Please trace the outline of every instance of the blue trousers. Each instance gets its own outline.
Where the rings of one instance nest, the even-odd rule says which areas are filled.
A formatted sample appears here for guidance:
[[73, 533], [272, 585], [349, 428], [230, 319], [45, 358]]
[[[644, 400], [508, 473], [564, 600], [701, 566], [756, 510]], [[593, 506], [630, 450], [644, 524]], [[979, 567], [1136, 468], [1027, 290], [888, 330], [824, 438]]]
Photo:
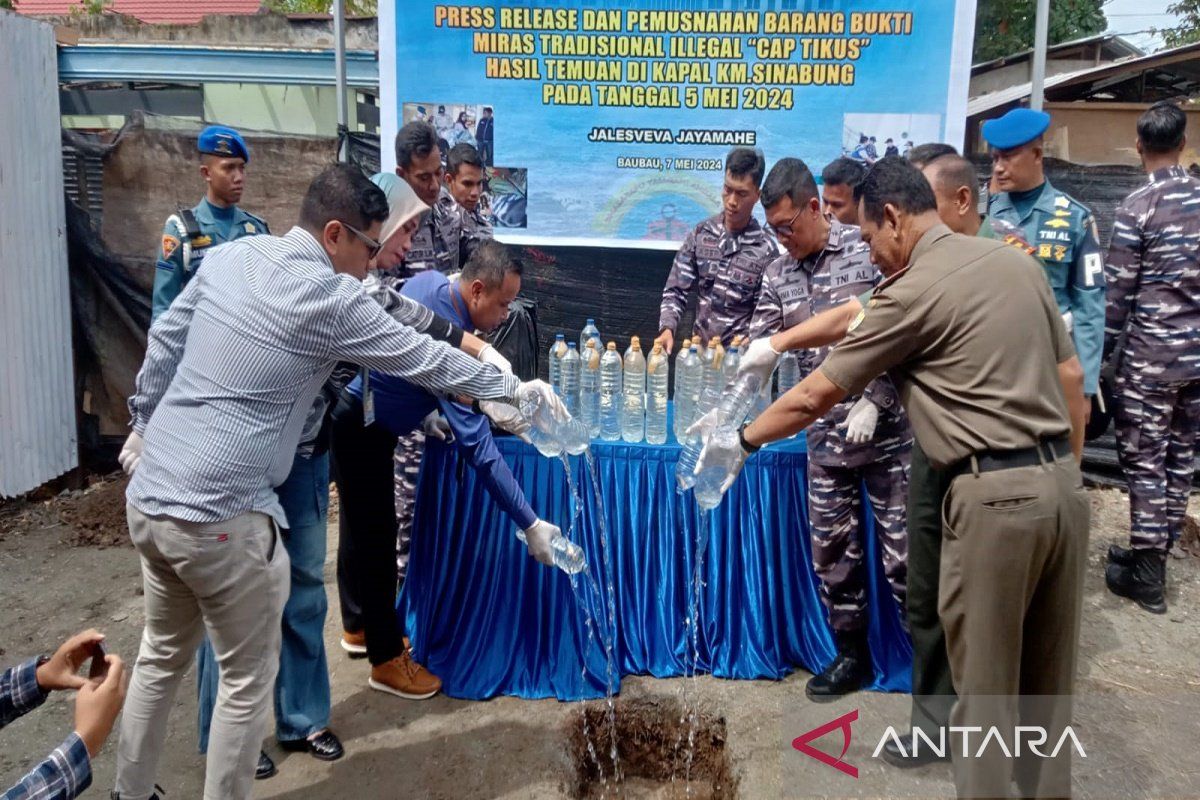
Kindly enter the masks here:
[[[284, 543], [291, 561], [291, 580], [290, 593], [283, 611], [280, 663], [275, 689], [276, 737], [281, 740], [298, 740], [328, 726], [330, 713], [331, 697], [323, 630], [328, 605], [324, 584], [324, 565], [326, 553], [326, 522], [329, 493], [329, 458], [327, 453], [309, 458], [296, 456], [289, 477], [276, 490], [290, 527], [282, 531]], [[197, 654], [198, 718], [200, 751], [206, 753], [210, 725], [217, 695], [219, 673], [212, 648], [206, 637]]]

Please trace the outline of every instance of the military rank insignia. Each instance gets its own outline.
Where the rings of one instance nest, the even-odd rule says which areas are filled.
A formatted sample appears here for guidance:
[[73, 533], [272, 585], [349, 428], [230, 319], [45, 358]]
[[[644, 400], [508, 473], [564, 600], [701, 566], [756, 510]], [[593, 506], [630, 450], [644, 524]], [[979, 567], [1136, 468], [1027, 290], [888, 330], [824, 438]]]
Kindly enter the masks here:
[[169, 259], [179, 246], [179, 240], [175, 237], [168, 234], [163, 234], [161, 242], [162, 252], [164, 260]]
[[249, 234], [254, 234], [256, 231], [256, 229], [252, 222], [244, 222], [244, 228], [245, 232]]

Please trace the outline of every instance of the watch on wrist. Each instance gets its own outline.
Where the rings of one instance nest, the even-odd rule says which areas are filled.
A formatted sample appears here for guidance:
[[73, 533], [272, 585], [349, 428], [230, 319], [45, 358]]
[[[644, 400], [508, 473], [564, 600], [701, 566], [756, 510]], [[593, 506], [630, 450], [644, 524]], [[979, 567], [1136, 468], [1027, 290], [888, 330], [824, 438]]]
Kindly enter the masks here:
[[757, 452], [761, 449], [761, 445], [753, 445], [746, 440], [745, 435], [745, 430], [749, 423], [744, 423], [738, 430], [738, 435], [740, 446], [749, 456]]

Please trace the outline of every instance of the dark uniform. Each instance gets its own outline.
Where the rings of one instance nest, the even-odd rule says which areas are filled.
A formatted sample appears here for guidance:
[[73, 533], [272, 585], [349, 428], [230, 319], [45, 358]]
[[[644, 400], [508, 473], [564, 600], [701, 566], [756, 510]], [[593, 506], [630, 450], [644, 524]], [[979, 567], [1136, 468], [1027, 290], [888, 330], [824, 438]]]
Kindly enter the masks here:
[[401, 265], [389, 273], [395, 277], [405, 279], [420, 272], [432, 269], [448, 274], [458, 271], [463, 263], [460, 247], [463, 223], [459, 208], [444, 186], [438, 199], [431, 210], [424, 213], [417, 229], [413, 234], [411, 248]]
[[[1020, 227], [1026, 240], [1036, 248], [1034, 255], [1041, 261], [1061, 315], [1071, 313], [1073, 342], [1084, 371], [1084, 393], [1089, 396], [1097, 394], [1104, 337], [1105, 303], [1104, 269], [1095, 222], [1090, 210], [1046, 180], [1035, 197], [1017, 201], [1010, 192], [1002, 192], [989, 197], [988, 214], [994, 219]], [[1000, 118], [984, 122], [981, 132], [992, 147], [1005, 150], [1025, 145], [1041, 136], [1050, 124], [1050, 115], [1019, 107]]]
[[[875, 519], [884, 570], [897, 603], [905, 609], [907, 550], [905, 520], [908, 456], [912, 435], [892, 382], [884, 375], [867, 385], [863, 395], [881, 410], [872, 441], [858, 444], [846, 441], [844, 425], [859, 396], [848, 397], [807, 430], [808, 453], [809, 509], [814, 568], [821, 581], [821, 594], [828, 611], [831, 627], [840, 635], [861, 633], [867, 626], [867, 585], [862, 564], [863, 550], [860, 527], [861, 486], [865, 483]], [[826, 248], [798, 263], [792, 256], [785, 254], [771, 263], [764, 272], [761, 292], [750, 327], [752, 340], [790, 328], [829, 308], [837, 306], [871, 289], [880, 278], [857, 228], [832, 220]], [[803, 375], [815, 369], [829, 352], [829, 348], [797, 353]]]
[[1116, 365], [1118, 403], [1115, 415], [1118, 454], [1129, 485], [1132, 548], [1165, 551], [1181, 532], [1192, 482], [1196, 433], [1200, 428], [1200, 182], [1178, 165], [1152, 172], [1147, 185], [1131, 193], [1118, 208], [1107, 263], [1108, 294], [1106, 324], [1106, 352], [1114, 351], [1121, 336], [1126, 337]]
[[[998, 243], [957, 235], [939, 223], [924, 234], [911, 254], [909, 266], [877, 287], [864, 313], [820, 367], [825, 377], [849, 393], [859, 392], [884, 370], [896, 381], [918, 440], [932, 467], [951, 478], [943, 506], [939, 606], [958, 700], [950, 717], [954, 726], [994, 726], [1010, 741], [1016, 725], [1042, 725], [1054, 742], [1070, 720], [1090, 508], [1069, 445], [1070, 422], [1056, 366], [1074, 356], [1074, 349], [1038, 264]], [[1014, 777], [1023, 796], [1063, 797], [1070, 796], [1070, 748], [1055, 758], [1008, 758], [995, 746], [978, 758], [960, 758], [961, 737], [948, 736], [955, 750], [956, 781], [960, 797], [1009, 797]], [[1045, 696], [1041, 704], [990, 703], [987, 698], [1011, 698], [1020, 695]]]
[[[217, 245], [251, 235], [269, 233], [267, 223], [237, 206], [225, 208], [213, 205], [205, 198], [189, 211], [182, 210], [168, 217], [163, 229], [158, 252], [152, 294], [152, 322], [169, 307], [201, 265], [207, 251]], [[198, 152], [225, 157], [239, 157], [248, 162], [248, 150], [242, 137], [234, 130], [220, 126], [209, 126], [202, 131], [198, 139]]]
[[[493, 227], [477, 206], [475, 210], [468, 210], [457, 202], [447, 188], [443, 187], [436, 204], [442, 209], [443, 219], [454, 220], [453, 224], [444, 227], [456, 229], [459, 255], [456, 271], [461, 270], [480, 242], [493, 239]], [[449, 239], [455, 237], [451, 236], [446, 239], [446, 247], [453, 246]]]
[[755, 309], [764, 270], [779, 254], [774, 240], [753, 217], [747, 227], [737, 234], [730, 234], [725, 227], [721, 213], [699, 223], [687, 237], [675, 258], [664, 290], [660, 311], [659, 330], [669, 329], [675, 333], [693, 287], [697, 290], [698, 302], [693, 332], [706, 342], [716, 335], [725, 346], [729, 346], [734, 336], [747, 334]]

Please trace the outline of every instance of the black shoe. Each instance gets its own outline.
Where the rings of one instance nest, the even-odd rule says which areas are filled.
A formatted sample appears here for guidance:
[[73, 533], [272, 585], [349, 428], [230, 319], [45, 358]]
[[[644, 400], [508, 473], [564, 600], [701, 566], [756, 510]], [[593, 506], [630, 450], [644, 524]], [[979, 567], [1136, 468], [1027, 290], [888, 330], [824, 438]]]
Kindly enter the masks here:
[[[160, 796], [165, 796], [165, 791], [159, 786], [156, 783], [154, 787], [155, 793], [152, 793], [148, 800], [160, 800]], [[121, 800], [119, 793], [115, 789], [110, 792], [110, 800]]]
[[895, 767], [902, 769], [914, 768], [940, 762], [947, 762], [951, 760], [949, 750], [943, 755], [939, 755], [925, 743], [924, 739], [920, 740], [919, 746], [913, 747], [916, 740], [912, 731], [899, 737], [899, 746], [896, 739], [890, 737], [885, 744], [882, 753], [883, 760]]
[[838, 655], [821, 673], [812, 677], [806, 684], [806, 694], [810, 700], [817, 702], [829, 702], [859, 689], [872, 675], [870, 656], [866, 641], [857, 639], [840, 646]]
[[1123, 547], [1117, 544], [1113, 544], [1108, 548], [1107, 557], [1109, 563], [1124, 566], [1132, 565], [1134, 549]]
[[269, 779], [277, 774], [277, 770], [276, 766], [270, 757], [264, 751], [260, 751], [259, 757], [255, 772], [255, 780], [262, 780]]
[[285, 750], [296, 752], [308, 752], [316, 759], [326, 761], [333, 761], [341, 758], [344, 754], [344, 749], [338, 737], [329, 729], [325, 729], [310, 737], [296, 740], [279, 740], [280, 746]]
[[1117, 595], [1134, 600], [1143, 609], [1156, 614], [1166, 614], [1167, 606], [1165, 598], [1166, 560], [1165, 554], [1156, 550], [1132, 550], [1131, 555], [1131, 562], [1127, 565], [1112, 563], [1107, 566], [1105, 572], [1106, 583], [1110, 591]]

